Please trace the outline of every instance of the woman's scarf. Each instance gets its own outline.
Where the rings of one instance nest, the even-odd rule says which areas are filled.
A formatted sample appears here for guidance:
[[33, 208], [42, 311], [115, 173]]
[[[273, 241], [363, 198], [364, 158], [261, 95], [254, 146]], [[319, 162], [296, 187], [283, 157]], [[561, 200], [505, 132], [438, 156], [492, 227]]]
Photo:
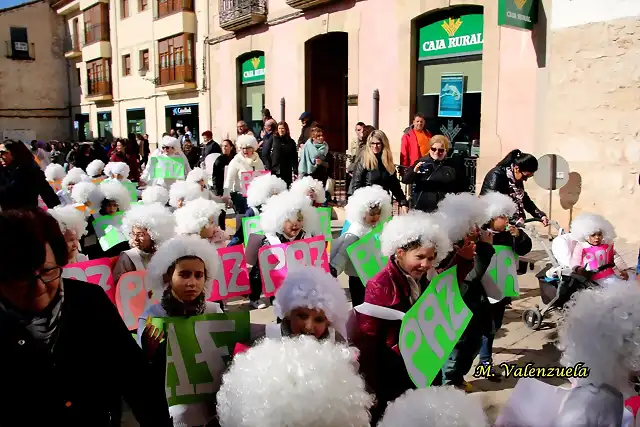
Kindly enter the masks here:
[[170, 286], [167, 286], [164, 291], [161, 300], [161, 305], [169, 317], [184, 316], [189, 317], [204, 314], [206, 303], [204, 293], [200, 294], [197, 298], [192, 301], [184, 302], [176, 298], [173, 293]]
[[316, 170], [317, 166], [314, 161], [318, 158], [324, 161], [328, 153], [328, 144], [324, 142], [316, 142], [310, 139], [305, 143], [300, 157], [299, 172], [302, 175], [310, 175]]
[[0, 300], [0, 311], [15, 319], [37, 340], [45, 344], [51, 351], [57, 335], [58, 327], [61, 316], [61, 310], [64, 299], [63, 281], [61, 278], [57, 295], [53, 299], [47, 308], [41, 312], [36, 314], [26, 313], [14, 307], [6, 301]]
[[510, 167], [506, 168], [506, 173], [508, 180], [510, 191], [509, 195], [516, 205], [517, 207], [516, 219], [525, 218], [524, 200], [525, 192], [524, 187], [521, 182], [517, 181], [514, 175], [513, 169], [513, 165]]

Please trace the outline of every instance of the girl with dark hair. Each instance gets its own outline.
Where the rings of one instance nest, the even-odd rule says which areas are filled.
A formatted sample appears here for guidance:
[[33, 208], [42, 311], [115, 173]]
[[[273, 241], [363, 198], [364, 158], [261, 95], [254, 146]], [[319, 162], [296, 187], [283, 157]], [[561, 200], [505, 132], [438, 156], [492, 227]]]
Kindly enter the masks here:
[[483, 195], [492, 191], [501, 193], [510, 196], [512, 200], [516, 203], [517, 209], [516, 213], [512, 219], [521, 224], [524, 223], [526, 212], [530, 213], [533, 217], [541, 219], [544, 225], [548, 225], [548, 219], [545, 213], [538, 208], [528, 195], [524, 188], [524, 184], [529, 178], [533, 177], [538, 168], [538, 160], [532, 155], [516, 149], [509, 153], [492, 169], [486, 175], [483, 182], [480, 194]]
[[277, 130], [273, 137], [270, 150], [264, 157], [265, 168], [271, 171], [272, 174], [280, 178], [287, 183], [287, 188], [291, 185], [298, 161], [296, 143], [291, 137], [288, 124], [284, 121], [280, 121], [277, 126]]
[[48, 207], [52, 208], [60, 204], [55, 192], [47, 181], [43, 171], [36, 163], [32, 154], [25, 144], [19, 141], [5, 140], [0, 146], [0, 210], [27, 208], [34, 208], [38, 206], [38, 196], [40, 196]]

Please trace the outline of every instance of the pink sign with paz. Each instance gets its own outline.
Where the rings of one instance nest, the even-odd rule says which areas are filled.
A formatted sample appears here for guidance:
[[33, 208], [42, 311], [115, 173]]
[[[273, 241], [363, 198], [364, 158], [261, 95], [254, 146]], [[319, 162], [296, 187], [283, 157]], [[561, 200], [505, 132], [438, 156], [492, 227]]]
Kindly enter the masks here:
[[115, 303], [115, 295], [116, 293], [113, 281], [112, 270], [112, 260], [109, 258], [101, 258], [96, 260], [92, 260], [71, 264], [64, 267], [62, 274], [62, 278], [74, 279], [101, 286], [111, 301]]
[[327, 253], [325, 250], [326, 244], [324, 236], [320, 235], [302, 240], [264, 247], [259, 250], [258, 256], [258, 260], [262, 281], [264, 295], [268, 297], [273, 296], [286, 277], [289, 269], [292, 264], [297, 263], [306, 266], [314, 266], [323, 268], [326, 272], [330, 271]]
[[217, 272], [213, 280], [211, 297], [207, 300], [212, 301], [219, 301], [234, 297], [246, 295], [250, 293], [249, 279], [247, 269], [244, 248], [241, 244], [236, 246], [222, 248], [218, 249], [218, 253], [221, 259], [223, 268]]
[[263, 175], [270, 174], [270, 171], [266, 170], [261, 170], [259, 171], [251, 171], [241, 172], [241, 191], [242, 195], [246, 197], [249, 186], [251, 181], [257, 177]]
[[146, 270], [130, 272], [122, 275], [117, 285], [115, 295], [115, 302], [119, 312], [126, 325], [129, 330], [135, 330], [138, 326], [138, 319], [144, 312], [150, 306], [160, 302], [161, 295], [150, 295], [150, 290], [146, 282]]

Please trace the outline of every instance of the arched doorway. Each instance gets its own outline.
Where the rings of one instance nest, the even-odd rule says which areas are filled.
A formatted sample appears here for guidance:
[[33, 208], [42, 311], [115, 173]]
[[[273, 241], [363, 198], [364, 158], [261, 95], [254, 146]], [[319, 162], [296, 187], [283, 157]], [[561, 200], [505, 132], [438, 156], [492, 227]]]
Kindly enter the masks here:
[[347, 118], [348, 48], [348, 34], [343, 32], [333, 32], [318, 36], [305, 42], [306, 70], [306, 111], [310, 112], [314, 120], [319, 122], [323, 126], [324, 136], [330, 147], [331, 152], [344, 152], [347, 148]]

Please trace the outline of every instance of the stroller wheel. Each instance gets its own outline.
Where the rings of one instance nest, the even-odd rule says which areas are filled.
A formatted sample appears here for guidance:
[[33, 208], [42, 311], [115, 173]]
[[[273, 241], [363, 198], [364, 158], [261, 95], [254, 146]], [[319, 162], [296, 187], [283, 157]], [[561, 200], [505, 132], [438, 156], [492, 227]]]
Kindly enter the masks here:
[[534, 330], [538, 330], [540, 328], [542, 321], [542, 315], [538, 309], [528, 309], [523, 312], [522, 317], [523, 321], [527, 327]]

